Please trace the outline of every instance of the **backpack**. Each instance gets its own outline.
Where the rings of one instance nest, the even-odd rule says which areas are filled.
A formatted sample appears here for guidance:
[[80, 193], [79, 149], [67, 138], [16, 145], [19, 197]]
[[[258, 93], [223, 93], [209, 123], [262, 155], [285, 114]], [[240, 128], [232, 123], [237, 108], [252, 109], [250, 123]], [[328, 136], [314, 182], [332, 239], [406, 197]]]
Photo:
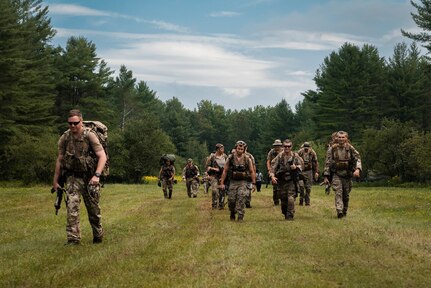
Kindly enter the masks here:
[[160, 159], [160, 163], [161, 167], [165, 162], [165, 161], [170, 160], [172, 164], [174, 164], [176, 159], [175, 155], [173, 154], [163, 154]]
[[[109, 159], [107, 145], [108, 147], [108, 128], [102, 123], [98, 121], [83, 121], [84, 128], [86, 128], [84, 132], [86, 139], [88, 139], [88, 135], [89, 131], [90, 131], [94, 132], [102, 146], [106, 155], [107, 160], [106, 161], [105, 166], [102, 171], [101, 175], [105, 177], [109, 176]], [[96, 157], [93, 151], [90, 152], [90, 153], [94, 159]]]

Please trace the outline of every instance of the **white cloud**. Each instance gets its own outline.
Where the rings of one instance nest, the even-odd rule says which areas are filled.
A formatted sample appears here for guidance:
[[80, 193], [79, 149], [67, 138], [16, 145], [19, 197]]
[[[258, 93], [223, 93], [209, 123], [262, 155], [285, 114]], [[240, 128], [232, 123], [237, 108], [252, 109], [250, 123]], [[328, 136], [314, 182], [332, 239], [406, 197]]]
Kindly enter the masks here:
[[163, 30], [175, 32], [184, 33], [190, 32], [191, 31], [187, 28], [174, 24], [163, 21], [156, 20], [152, 20], [150, 21], [143, 21], [149, 23], [150, 23]]
[[109, 16], [112, 14], [109, 12], [97, 10], [82, 6], [78, 5], [70, 4], [52, 4], [50, 5], [49, 6], [49, 10], [50, 14], [55, 15], [60, 15], [81, 16]]
[[[289, 58], [269, 60], [261, 59], [240, 52], [238, 47], [247, 50], [253, 50], [261, 44], [257, 41], [246, 40], [228, 35], [198, 36], [194, 35], [113, 33], [87, 30], [79, 30], [57, 29], [57, 36], [66, 37], [79, 34], [92, 39], [99, 37], [103, 39], [111, 39], [110, 43], [118, 43], [107, 48], [98, 49], [98, 56], [105, 60], [113, 69], [118, 70], [120, 65], [125, 65], [134, 75], [139, 80], [143, 80], [149, 83], [170, 84], [192, 87], [206, 87], [206, 89], [216, 89], [228, 98], [244, 99], [256, 95], [256, 91], [264, 91], [269, 94], [278, 95], [280, 101], [282, 97], [290, 97], [295, 93], [300, 96], [300, 92], [310, 89], [311, 78], [306, 76], [313, 73], [302, 70], [296, 71], [291, 69], [286, 73], [284, 67], [289, 64]], [[263, 92], [258, 94], [265, 97]]]
[[229, 95], [231, 95], [237, 98], [244, 98], [250, 94], [250, 89], [246, 88], [222, 88], [223, 92]]
[[262, 32], [261, 39], [257, 47], [260, 48], [277, 48], [288, 49], [303, 50], [324, 51], [336, 49], [347, 42], [359, 45], [366, 43], [366, 39], [353, 35], [340, 33], [322, 32], [311, 32], [296, 30], [274, 30], [264, 34]]
[[[151, 25], [157, 28], [162, 30], [183, 33], [190, 32], [188, 28], [164, 21], [158, 20], [149, 20], [138, 17], [107, 11], [93, 9], [83, 6], [71, 4], [51, 4], [49, 7], [50, 14], [55, 15], [83, 16], [89, 16], [119, 18], [130, 20], [140, 23], [146, 23]], [[100, 26], [100, 20], [94, 23]]]
[[218, 12], [214, 12], [209, 15], [212, 17], [233, 17], [241, 15], [239, 14], [241, 13], [230, 11], [220, 11]]

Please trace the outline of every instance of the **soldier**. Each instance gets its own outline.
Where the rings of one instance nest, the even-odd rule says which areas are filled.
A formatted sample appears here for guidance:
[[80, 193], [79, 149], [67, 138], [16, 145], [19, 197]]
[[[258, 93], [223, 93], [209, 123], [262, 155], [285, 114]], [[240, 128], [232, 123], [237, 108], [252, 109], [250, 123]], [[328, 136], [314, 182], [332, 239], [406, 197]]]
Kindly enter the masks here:
[[[267, 156], [267, 160], [266, 165], [267, 165], [268, 177], [269, 177], [268, 182], [271, 181], [270, 176], [271, 162], [277, 155], [283, 151], [283, 145], [281, 141], [282, 140], [276, 139], [272, 145], [274, 147], [268, 152]], [[273, 184], [273, 199], [274, 205], [279, 205], [280, 200], [280, 196], [276, 185]]]
[[189, 158], [185, 167], [183, 168], [182, 179], [186, 181], [187, 193], [188, 197], [191, 198], [191, 197], [196, 198], [197, 196], [199, 185], [199, 168], [195, 165], [193, 164], [193, 160]]
[[284, 150], [273, 159], [271, 163], [270, 175], [273, 184], [278, 186], [281, 198], [281, 210], [286, 220], [293, 220], [295, 211], [295, 197], [298, 192], [298, 186], [299, 174], [302, 169], [302, 160], [298, 154], [292, 151], [292, 141], [286, 139], [283, 143]]
[[202, 178], [203, 186], [205, 195], [206, 194], [208, 194], [208, 192], [210, 185], [210, 178], [207, 172], [205, 172]]
[[[164, 159], [164, 161], [160, 170], [159, 175], [159, 179], [161, 182], [162, 189], [164, 194], [165, 199], [171, 199], [173, 190], [173, 186], [175, 179], [174, 180], [175, 172], [175, 168], [171, 160], [168, 159]], [[169, 195], [168, 193], [169, 190]]]
[[362, 168], [360, 154], [349, 142], [347, 132], [342, 131], [338, 131], [337, 134], [336, 142], [331, 145], [328, 150], [327, 153], [324, 171], [324, 180], [325, 184], [331, 184], [333, 189], [335, 192], [335, 206], [338, 218], [346, 217], [349, 203], [349, 196], [352, 186], [352, 177], [359, 178]]
[[220, 189], [219, 184], [221, 175], [222, 175], [227, 156], [224, 152], [224, 145], [220, 143], [216, 144], [216, 149], [215, 153], [211, 153], [208, 157], [206, 163], [206, 171], [210, 178], [210, 183], [212, 191], [212, 209], [224, 209], [225, 193], [224, 189]]
[[256, 173], [256, 188], [257, 192], [260, 192], [261, 191], [261, 187], [263, 178], [263, 175], [257, 168]]
[[99, 179], [106, 162], [107, 158], [103, 148], [97, 136], [90, 130], [83, 127], [83, 117], [79, 110], [75, 109], [69, 111], [68, 119], [69, 129], [60, 138], [58, 144], [58, 156], [56, 161], [55, 172], [53, 180], [53, 188], [58, 190], [60, 177], [61, 175], [65, 180], [67, 215], [67, 224], [66, 228], [67, 236], [67, 244], [72, 245], [80, 244], [81, 239], [80, 226], [80, 197], [82, 196], [86, 207], [93, 234], [93, 243], [101, 243], [103, 238], [104, 233], [101, 222], [101, 213], [99, 204], [100, 196], [100, 186]]
[[242, 141], [236, 141], [235, 152], [229, 156], [226, 162], [220, 182], [220, 189], [226, 189], [224, 184], [229, 175], [230, 180], [228, 192], [228, 200], [230, 212], [230, 219], [235, 222], [236, 213], [238, 213], [238, 221], [243, 221], [245, 212], [244, 208], [245, 204], [245, 198], [247, 194], [247, 182], [250, 176], [253, 187], [252, 189], [254, 192], [256, 180], [253, 168], [253, 164], [251, 158], [246, 155], [245, 152], [246, 143]]
[[299, 204], [301, 207], [304, 203], [305, 198], [305, 205], [308, 206], [310, 205], [310, 199], [311, 187], [313, 183], [313, 180], [317, 180], [319, 176], [318, 171], [318, 161], [316, 152], [310, 146], [309, 142], [304, 142], [301, 148], [298, 152], [298, 154], [302, 159], [304, 163], [302, 174], [304, 180], [299, 180], [300, 188], [300, 199]]

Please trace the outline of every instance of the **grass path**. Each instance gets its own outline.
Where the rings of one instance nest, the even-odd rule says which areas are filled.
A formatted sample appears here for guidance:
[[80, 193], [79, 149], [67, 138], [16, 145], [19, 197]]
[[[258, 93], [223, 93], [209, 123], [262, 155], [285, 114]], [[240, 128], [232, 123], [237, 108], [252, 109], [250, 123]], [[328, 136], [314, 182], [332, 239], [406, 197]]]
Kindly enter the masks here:
[[183, 182], [174, 187], [173, 199], [166, 201], [157, 185], [108, 185], [104, 188], [101, 201], [103, 222], [106, 233], [103, 245], [94, 245], [83, 202], [81, 206], [82, 246], [65, 246], [65, 215], [64, 202], [58, 216], [54, 216], [54, 196], [48, 193], [49, 187], [15, 188], [0, 188], [1, 211], [0, 262], [0, 287], [253, 287], [431, 287], [431, 189], [372, 188], [353, 188], [348, 218], [336, 219], [333, 195], [326, 196], [321, 187], [313, 187], [311, 207], [296, 206], [295, 222], [285, 221], [279, 207], [272, 206], [272, 190], [268, 188], [253, 194], [252, 209], [247, 208], [244, 223], [230, 222], [228, 210], [211, 210], [211, 196], [200, 192], [198, 198], [188, 198]]

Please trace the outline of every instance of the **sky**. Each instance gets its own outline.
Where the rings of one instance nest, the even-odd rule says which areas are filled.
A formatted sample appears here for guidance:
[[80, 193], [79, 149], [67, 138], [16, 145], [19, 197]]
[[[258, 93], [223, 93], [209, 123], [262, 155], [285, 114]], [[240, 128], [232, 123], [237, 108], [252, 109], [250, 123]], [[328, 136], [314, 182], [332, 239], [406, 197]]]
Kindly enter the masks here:
[[43, 2], [48, 6], [52, 26], [57, 32], [52, 42], [64, 48], [70, 36], [82, 36], [96, 45], [97, 56], [106, 61], [109, 67], [117, 73], [122, 65], [132, 72], [137, 81], [145, 81], [162, 102], [176, 96], [187, 109], [193, 110], [201, 100], [209, 100], [226, 108], [238, 110], [252, 108], [258, 105], [273, 106], [285, 99], [292, 109], [303, 99], [302, 93], [308, 90], [317, 90], [313, 79], [324, 59], [347, 42], [357, 45], [371, 44], [377, 48], [381, 57], [390, 58], [397, 43], [411, 41], [401, 35], [400, 29], [415, 32], [419, 31], [410, 14], [415, 11], [409, 0], [168, 0], [80, 0], [72, 1], [51, 0]]

